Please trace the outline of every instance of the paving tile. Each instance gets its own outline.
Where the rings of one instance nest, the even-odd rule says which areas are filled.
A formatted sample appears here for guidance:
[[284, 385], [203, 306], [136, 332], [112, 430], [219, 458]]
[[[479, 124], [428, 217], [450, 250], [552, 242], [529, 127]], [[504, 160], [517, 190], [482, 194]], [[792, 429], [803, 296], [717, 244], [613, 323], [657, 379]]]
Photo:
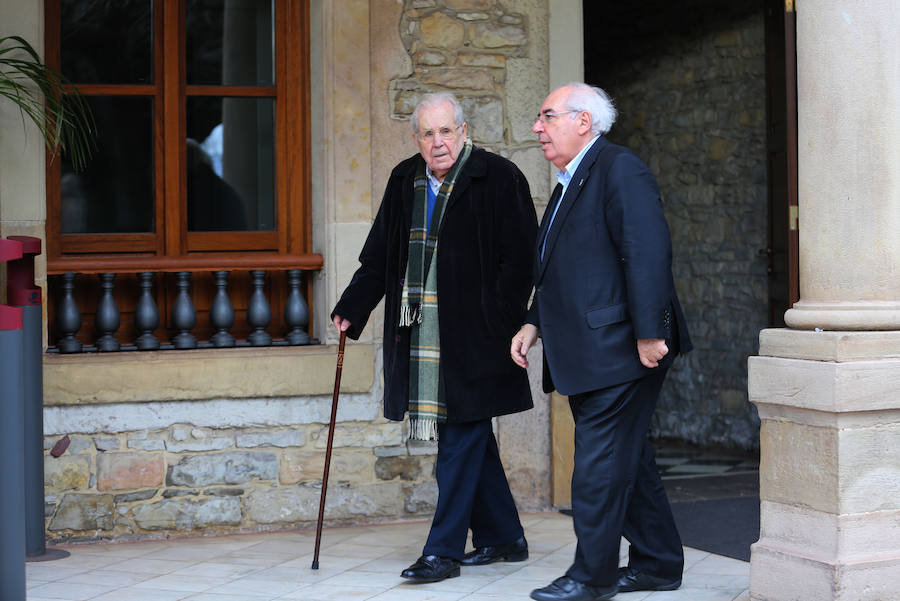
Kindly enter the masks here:
[[372, 597], [368, 601], [457, 601], [465, 597], [467, 593], [444, 592], [420, 590], [398, 589], [393, 589]]
[[74, 575], [58, 581], [64, 583], [93, 584], [108, 586], [121, 587], [130, 586], [153, 577], [151, 575], [117, 571], [111, 569], [106, 570], [95, 570]]
[[208, 593], [198, 593], [185, 598], [185, 601], [273, 601], [276, 597], [269, 595], [262, 597], [254, 597], [249, 600], [246, 595], [235, 595]]
[[183, 568], [195, 562], [157, 559], [136, 558], [126, 560], [115, 565], [115, 570], [118, 571], [159, 575], [170, 573]]
[[211, 593], [234, 595], [242, 595], [249, 600], [255, 600], [259, 597], [268, 598], [273, 598], [293, 592], [309, 584], [258, 579], [252, 575], [245, 578], [233, 580], [210, 589], [204, 592]]
[[312, 584], [293, 592], [277, 598], [278, 600], [317, 601], [362, 601], [367, 600], [385, 591], [387, 589], [363, 587], [354, 587], [342, 585], [333, 585], [325, 583]]
[[[180, 601], [194, 593], [186, 591], [176, 591], [145, 589], [140, 589], [132, 587], [124, 587], [91, 599], [91, 601]], [[30, 597], [27, 601], [33, 601]]]
[[186, 575], [165, 574], [136, 584], [133, 588], [152, 590], [184, 591], [193, 593], [206, 591], [221, 584], [221, 579]]
[[646, 601], [733, 601], [735, 597], [741, 593], [742, 589], [693, 589], [683, 587], [676, 591], [654, 592], [646, 597]]
[[239, 578], [262, 570], [259, 567], [227, 563], [218, 560], [194, 564], [188, 567], [172, 572], [171, 575], [195, 576], [229, 580]]
[[68, 601], [81, 601], [93, 598], [116, 588], [115, 586], [107, 586], [96, 584], [84, 584], [60, 582], [53, 582], [34, 588], [27, 592], [31, 595], [52, 599], [64, 599]]

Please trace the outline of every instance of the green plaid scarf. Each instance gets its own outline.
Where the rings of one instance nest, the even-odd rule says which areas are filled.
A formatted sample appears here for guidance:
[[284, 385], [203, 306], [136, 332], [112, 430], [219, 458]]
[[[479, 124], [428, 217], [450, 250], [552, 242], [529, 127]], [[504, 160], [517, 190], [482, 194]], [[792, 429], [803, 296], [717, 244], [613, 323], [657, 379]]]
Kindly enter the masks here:
[[440, 367], [440, 347], [436, 266], [439, 228], [447, 202], [457, 178], [470, 154], [472, 146], [471, 140], [467, 139], [456, 161], [444, 179], [435, 200], [430, 229], [427, 220], [427, 179], [424, 160], [419, 162], [414, 182], [414, 201], [410, 227], [408, 261], [402, 292], [399, 327], [411, 327], [410, 340], [409, 400], [410, 438], [418, 440], [437, 440], [437, 424], [447, 422], [447, 413]]

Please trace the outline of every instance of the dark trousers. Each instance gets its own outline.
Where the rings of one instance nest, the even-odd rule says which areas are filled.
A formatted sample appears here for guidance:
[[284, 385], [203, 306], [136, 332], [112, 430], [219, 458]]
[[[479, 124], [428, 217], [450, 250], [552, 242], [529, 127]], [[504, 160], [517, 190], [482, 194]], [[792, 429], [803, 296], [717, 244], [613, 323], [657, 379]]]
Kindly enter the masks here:
[[566, 574], [572, 579], [595, 586], [611, 586], [616, 582], [621, 536], [631, 543], [629, 561], [630, 566], [659, 577], [675, 579], [681, 577], [683, 566], [683, 550], [663, 485], [657, 471], [653, 450], [646, 435], [665, 375], [665, 369], [641, 379], [608, 388], [571, 396], [569, 400], [575, 423], [575, 462], [572, 483], [572, 506], [574, 527], [578, 542], [574, 561]]
[[437, 505], [430, 532], [422, 554], [463, 559], [468, 529], [472, 530], [474, 547], [512, 543], [524, 534], [502, 465], [490, 420], [474, 422], [438, 425], [439, 440], [435, 471], [439, 493]]

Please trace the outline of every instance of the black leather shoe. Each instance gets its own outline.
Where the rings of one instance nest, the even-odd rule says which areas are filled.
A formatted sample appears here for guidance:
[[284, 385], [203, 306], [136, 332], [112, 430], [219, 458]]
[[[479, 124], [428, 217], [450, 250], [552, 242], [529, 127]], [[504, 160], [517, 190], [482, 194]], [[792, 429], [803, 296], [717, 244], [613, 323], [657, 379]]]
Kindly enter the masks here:
[[511, 543], [501, 545], [478, 547], [466, 554], [460, 564], [467, 566], [484, 565], [499, 561], [514, 562], [525, 561], [528, 557], [528, 548], [526, 539], [522, 537]]
[[681, 585], [681, 579], [668, 579], [655, 576], [630, 567], [621, 567], [618, 571], [617, 585], [620, 592], [647, 591], [669, 591], [678, 589]]
[[618, 592], [617, 586], [607, 587], [594, 587], [574, 580], [566, 576], [555, 579], [550, 585], [531, 591], [530, 597], [538, 601], [602, 601], [613, 598]]
[[455, 559], [431, 555], [422, 555], [417, 561], [401, 573], [401, 577], [417, 582], [436, 582], [449, 578], [458, 577], [460, 574], [459, 562]]

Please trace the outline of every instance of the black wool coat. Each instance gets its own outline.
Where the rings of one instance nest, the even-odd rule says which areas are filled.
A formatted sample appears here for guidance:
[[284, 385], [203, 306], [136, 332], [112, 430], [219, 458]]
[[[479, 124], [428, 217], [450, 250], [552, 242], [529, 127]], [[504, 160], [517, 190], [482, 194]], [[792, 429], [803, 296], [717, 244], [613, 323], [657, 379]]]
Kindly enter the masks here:
[[[537, 227], [536, 215], [526, 178], [512, 162], [475, 146], [458, 178], [447, 204], [438, 235], [437, 268], [438, 304], [442, 375], [444, 379], [449, 422], [456, 423], [479, 420], [526, 410], [533, 407], [527, 373], [512, 362], [509, 351], [511, 339], [523, 322], [532, 285], [532, 259]], [[348, 336], [357, 340], [377, 303], [385, 297], [383, 350], [385, 382], [384, 413], [387, 419], [401, 421], [408, 408], [410, 327], [398, 327], [402, 280], [405, 276], [416, 167], [423, 159], [417, 154], [396, 166], [389, 177], [382, 203], [359, 258], [361, 264], [332, 312], [350, 321]]]

